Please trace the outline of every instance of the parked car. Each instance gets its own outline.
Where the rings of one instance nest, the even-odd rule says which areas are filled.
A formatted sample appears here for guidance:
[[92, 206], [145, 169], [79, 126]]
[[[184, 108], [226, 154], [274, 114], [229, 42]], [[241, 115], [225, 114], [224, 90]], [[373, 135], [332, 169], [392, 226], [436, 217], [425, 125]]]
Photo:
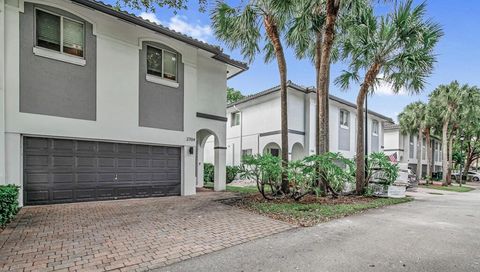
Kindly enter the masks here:
[[467, 174], [470, 180], [475, 182], [479, 182], [480, 180], [480, 172], [470, 171], [469, 170], [468, 174]]
[[[467, 179], [475, 182], [479, 182], [480, 180], [480, 172], [470, 171], [468, 171], [466, 177], [467, 175]], [[456, 180], [458, 182], [460, 179], [460, 173], [458, 172], [452, 172], [451, 177], [451, 178]], [[461, 182], [464, 183], [465, 183], [465, 181]]]

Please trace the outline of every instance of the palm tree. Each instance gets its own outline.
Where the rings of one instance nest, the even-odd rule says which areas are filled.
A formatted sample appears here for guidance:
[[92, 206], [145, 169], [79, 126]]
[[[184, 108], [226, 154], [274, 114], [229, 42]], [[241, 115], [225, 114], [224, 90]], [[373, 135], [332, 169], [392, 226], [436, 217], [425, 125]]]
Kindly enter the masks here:
[[[297, 57], [301, 59], [307, 57], [311, 58], [315, 66], [316, 86], [316, 133], [315, 149], [317, 155], [322, 154], [329, 151], [329, 97], [330, 63], [335, 59], [334, 54], [334, 44], [337, 32], [346, 33], [346, 32], [336, 30], [343, 25], [343, 18], [350, 16], [355, 17], [355, 11], [361, 9], [367, 5], [369, 1], [347, 0], [297, 0], [296, 3], [295, 13], [287, 34], [287, 40], [290, 46], [294, 47]], [[326, 192], [328, 185], [324, 180], [322, 183], [323, 191]]]
[[403, 111], [399, 114], [400, 129], [403, 134], [411, 134], [409, 135], [417, 134], [417, 167], [416, 174], [418, 180], [422, 177], [422, 153], [423, 133], [425, 129], [426, 109], [426, 104], [420, 101], [409, 104], [405, 107]]
[[434, 117], [432, 106], [430, 102], [429, 101], [426, 105], [426, 109], [424, 123], [424, 132], [426, 140], [426, 149], [427, 157], [426, 155], [427, 163], [427, 179], [426, 181], [428, 185], [430, 179], [432, 178], [433, 167], [432, 150], [432, 144], [431, 140], [432, 132], [436, 125], [437, 121]]
[[360, 84], [357, 100], [357, 126], [356, 137], [357, 141], [356, 160], [356, 190], [357, 194], [363, 193], [365, 182], [364, 135], [364, 104], [366, 96], [373, 92], [381, 81], [385, 82], [391, 85], [393, 91], [397, 93], [403, 89], [412, 93], [419, 93], [424, 87], [426, 77], [432, 72], [436, 57], [433, 50], [442, 35], [442, 31], [439, 25], [429, 20], [424, 19], [426, 10], [426, 3], [413, 7], [412, 0], [408, 0], [404, 3], [398, 5], [392, 13], [379, 17], [375, 17], [372, 7], [365, 9], [363, 13], [358, 15], [356, 23], [350, 24], [349, 33], [341, 42], [341, 57], [350, 61], [349, 67], [334, 81], [344, 89], [348, 89], [352, 82]]
[[[281, 136], [282, 162], [286, 168], [288, 161], [288, 139], [287, 94], [287, 66], [281, 39], [281, 35], [285, 30], [286, 24], [291, 16], [294, 0], [251, 0], [246, 6], [241, 9], [232, 8], [227, 4], [219, 1], [212, 12], [212, 25], [217, 38], [225, 42], [230, 49], [240, 48], [242, 54], [249, 62], [253, 61], [255, 57], [260, 51], [260, 41], [262, 37], [262, 28], [265, 32], [266, 36], [266, 44], [263, 50], [265, 53], [265, 61], [269, 61], [276, 57], [280, 79], [281, 101]], [[285, 172], [282, 179], [282, 192], [288, 192], [288, 181]]]
[[452, 121], [456, 114], [460, 101], [462, 91], [466, 86], [461, 86], [456, 80], [447, 85], [439, 85], [429, 96], [431, 106], [435, 109], [434, 116], [441, 121], [442, 141], [442, 154], [443, 184], [444, 185], [450, 184], [450, 174], [449, 174], [451, 167], [450, 159], [451, 150], [450, 148], [451, 144], [449, 140], [454, 135], [449, 135], [449, 129], [451, 133], [453, 130], [452, 125]]

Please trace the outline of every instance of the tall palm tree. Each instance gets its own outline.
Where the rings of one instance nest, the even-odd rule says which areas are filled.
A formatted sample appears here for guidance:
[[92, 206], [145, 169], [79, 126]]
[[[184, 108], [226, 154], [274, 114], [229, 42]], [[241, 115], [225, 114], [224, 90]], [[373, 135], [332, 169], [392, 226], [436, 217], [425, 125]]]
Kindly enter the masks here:
[[357, 18], [357, 22], [351, 25], [348, 31], [349, 35], [342, 40], [341, 49], [341, 56], [350, 62], [348, 69], [337, 78], [335, 82], [344, 89], [348, 89], [352, 82], [360, 84], [357, 100], [357, 126], [356, 137], [357, 141], [356, 158], [356, 194], [362, 194], [365, 186], [364, 126], [364, 105], [366, 96], [374, 91], [381, 81], [391, 84], [392, 90], [396, 93], [403, 89], [413, 93], [418, 93], [424, 88], [425, 78], [431, 74], [436, 58], [433, 50], [442, 35], [442, 31], [439, 25], [425, 18], [426, 6], [425, 2], [413, 8], [412, 0], [396, 5], [393, 12], [381, 17], [375, 17], [372, 7], [366, 9]]
[[[263, 49], [265, 53], [265, 61], [269, 61], [275, 58], [277, 62], [280, 80], [281, 98], [281, 144], [282, 162], [285, 167], [288, 162], [288, 132], [287, 99], [287, 68], [281, 36], [292, 13], [292, 9], [294, 6], [294, 0], [253, 0], [241, 8], [232, 8], [228, 4], [218, 1], [212, 13], [212, 25], [217, 38], [225, 42], [227, 46], [233, 49], [240, 48], [242, 55], [251, 63], [259, 52], [263, 29], [266, 35], [265, 41], [266, 45]], [[283, 192], [288, 192], [288, 181], [285, 172], [282, 179], [282, 188]]]
[[[316, 118], [315, 149], [317, 155], [322, 154], [329, 151], [329, 95], [330, 65], [335, 59], [335, 51], [334, 44], [337, 34], [347, 33], [340, 30], [347, 20], [342, 18], [355, 17], [355, 12], [369, 4], [369, 0], [297, 0], [293, 19], [289, 27], [287, 35], [287, 40], [290, 46], [294, 47], [298, 58], [302, 58], [309, 57], [313, 62], [315, 67], [316, 85]], [[324, 180], [322, 183], [324, 193], [328, 186]]]
[[431, 139], [432, 133], [436, 125], [437, 121], [434, 117], [432, 106], [430, 102], [429, 101], [426, 105], [426, 109], [424, 123], [424, 132], [426, 140], [426, 149], [427, 157], [426, 155], [427, 163], [427, 171], [426, 176], [427, 174], [427, 184], [429, 183], [429, 179], [433, 178], [432, 177], [433, 168], [432, 149], [432, 143]]
[[452, 121], [456, 114], [460, 103], [462, 89], [467, 88], [466, 85], [462, 86], [456, 81], [454, 81], [447, 85], [439, 85], [429, 96], [431, 106], [435, 109], [434, 116], [441, 121], [442, 141], [442, 154], [443, 184], [446, 185], [450, 182], [450, 175], [449, 175], [451, 164], [449, 159], [451, 154], [449, 137], [450, 138], [454, 136], [449, 135], [449, 128], [452, 132]]
[[422, 177], [422, 155], [423, 133], [425, 129], [426, 113], [426, 104], [420, 101], [409, 104], [405, 107], [403, 111], [399, 114], [400, 129], [403, 134], [411, 134], [409, 135], [417, 134], [417, 167], [416, 174], [418, 180]]

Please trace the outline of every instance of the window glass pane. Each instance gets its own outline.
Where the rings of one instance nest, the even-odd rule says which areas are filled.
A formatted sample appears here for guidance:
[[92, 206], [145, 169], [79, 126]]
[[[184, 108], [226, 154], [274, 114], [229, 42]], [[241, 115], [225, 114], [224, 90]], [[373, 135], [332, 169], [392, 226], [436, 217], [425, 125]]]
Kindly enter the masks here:
[[60, 51], [60, 17], [44, 12], [40, 10], [36, 10], [36, 30], [37, 46], [39, 46], [53, 50]]
[[157, 76], [162, 77], [162, 51], [159, 49], [147, 46], [147, 73], [153, 75]]
[[84, 25], [80, 23], [64, 18], [63, 25], [63, 51], [66, 53], [78, 56], [83, 57], [84, 45]]
[[166, 51], [164, 51], [164, 78], [172, 80], [176, 80], [177, 68], [177, 59], [176, 54]]

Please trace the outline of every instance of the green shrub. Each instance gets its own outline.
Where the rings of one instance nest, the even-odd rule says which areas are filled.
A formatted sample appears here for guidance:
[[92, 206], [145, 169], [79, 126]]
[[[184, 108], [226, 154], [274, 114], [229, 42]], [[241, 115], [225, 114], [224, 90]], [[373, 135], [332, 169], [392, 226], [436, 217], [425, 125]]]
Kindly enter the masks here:
[[[209, 163], [204, 163], [204, 182], [214, 182], [214, 165]], [[240, 171], [240, 168], [237, 166], [226, 166], [226, 183], [228, 184], [232, 182]]]
[[209, 163], [204, 163], [204, 182], [214, 182], [214, 165]]
[[382, 184], [386, 186], [390, 185], [397, 179], [399, 170], [398, 166], [390, 162], [387, 156], [382, 152], [372, 152], [367, 158], [367, 166], [366, 187], [374, 178], [378, 184]]
[[236, 177], [238, 173], [239, 175], [240, 169], [240, 167], [236, 166], [226, 166], [226, 182], [227, 184], [231, 183]]
[[281, 159], [277, 157], [270, 154], [263, 155], [254, 155], [256, 156], [248, 155], [243, 157], [243, 163], [241, 167], [240, 173], [242, 178], [253, 179], [256, 181], [258, 189], [262, 196], [267, 199], [271, 199], [276, 196], [281, 195], [281, 187], [282, 175], [283, 169], [281, 163]]
[[0, 227], [4, 227], [15, 215], [19, 209], [18, 197], [19, 193], [19, 187], [15, 185], [0, 185]]

